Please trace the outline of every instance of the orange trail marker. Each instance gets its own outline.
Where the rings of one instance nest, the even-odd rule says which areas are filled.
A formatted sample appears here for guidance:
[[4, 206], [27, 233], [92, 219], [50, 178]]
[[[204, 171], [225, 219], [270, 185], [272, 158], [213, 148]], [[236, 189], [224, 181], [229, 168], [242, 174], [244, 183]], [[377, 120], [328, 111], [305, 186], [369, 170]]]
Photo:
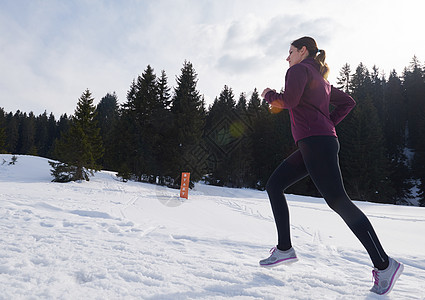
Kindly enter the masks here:
[[181, 178], [180, 198], [184, 198], [188, 199], [188, 194], [190, 178], [190, 173], [184, 172], [183, 171]]

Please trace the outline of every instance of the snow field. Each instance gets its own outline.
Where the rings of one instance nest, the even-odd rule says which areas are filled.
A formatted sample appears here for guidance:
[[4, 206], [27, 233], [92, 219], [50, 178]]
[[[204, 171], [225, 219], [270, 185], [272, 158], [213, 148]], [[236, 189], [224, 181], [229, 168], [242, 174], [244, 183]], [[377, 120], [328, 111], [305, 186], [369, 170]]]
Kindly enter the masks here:
[[[254, 190], [222, 188], [198, 184], [189, 193], [189, 199], [184, 201], [178, 198], [178, 191], [153, 185], [118, 181], [113, 173], [104, 171], [96, 174], [90, 182], [72, 183], [52, 183], [47, 159], [19, 155], [16, 165], [0, 164], [0, 299], [425, 299], [425, 235], [425, 208], [407, 207], [356, 202], [371, 220], [388, 254], [405, 263], [405, 270], [391, 293], [383, 298], [368, 292], [372, 285], [371, 263], [365, 250], [338, 216], [328, 208], [322, 199], [288, 195], [291, 217], [293, 243], [300, 261], [292, 265], [268, 269], [258, 267], [258, 261], [268, 255], [268, 251], [276, 242], [276, 232], [271, 210], [266, 193]], [[0, 155], [0, 160], [10, 161], [11, 155]]]

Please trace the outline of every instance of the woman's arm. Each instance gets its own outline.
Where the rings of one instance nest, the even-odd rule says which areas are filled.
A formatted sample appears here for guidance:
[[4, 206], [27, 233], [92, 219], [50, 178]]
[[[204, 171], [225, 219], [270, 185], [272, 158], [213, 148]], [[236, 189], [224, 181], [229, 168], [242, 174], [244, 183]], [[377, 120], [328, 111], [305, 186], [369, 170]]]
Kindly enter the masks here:
[[335, 108], [330, 114], [330, 118], [334, 123], [335, 126], [343, 120], [354, 107], [355, 107], [356, 103], [352, 97], [336, 88], [335, 89], [332, 85], [331, 90], [330, 104], [334, 106]]
[[262, 93], [266, 92], [263, 98], [270, 104], [274, 107], [285, 109], [290, 109], [298, 105], [308, 80], [308, 76], [306, 67], [298, 64], [288, 69], [285, 78], [285, 89], [283, 93], [278, 93], [274, 90], [269, 89], [265, 89]]

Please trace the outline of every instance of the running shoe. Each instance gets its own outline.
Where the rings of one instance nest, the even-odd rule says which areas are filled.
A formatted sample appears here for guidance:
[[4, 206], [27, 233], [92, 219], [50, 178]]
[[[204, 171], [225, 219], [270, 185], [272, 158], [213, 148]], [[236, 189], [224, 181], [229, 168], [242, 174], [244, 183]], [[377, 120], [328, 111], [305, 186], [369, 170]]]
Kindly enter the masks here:
[[384, 295], [390, 293], [395, 283], [403, 271], [404, 267], [401, 263], [389, 257], [389, 266], [384, 270], [379, 270], [375, 267], [372, 272], [374, 279], [374, 285], [370, 291], [380, 295]]
[[260, 261], [260, 266], [265, 267], [269, 267], [269, 268], [277, 266], [283, 264], [289, 264], [298, 261], [298, 259], [296, 255], [295, 250], [292, 248], [286, 251], [282, 251], [277, 248], [278, 247], [273, 247], [270, 251], [271, 255], [267, 258]]

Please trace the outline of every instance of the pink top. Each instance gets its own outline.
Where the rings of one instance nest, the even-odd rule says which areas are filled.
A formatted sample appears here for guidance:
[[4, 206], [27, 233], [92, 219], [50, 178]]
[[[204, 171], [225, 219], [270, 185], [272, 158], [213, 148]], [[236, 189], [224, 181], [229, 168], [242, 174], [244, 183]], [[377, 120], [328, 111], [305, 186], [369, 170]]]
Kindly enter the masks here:
[[[356, 103], [352, 97], [330, 85], [328, 81], [323, 78], [319, 71], [319, 66], [313, 58], [307, 58], [299, 63], [289, 68], [285, 77], [285, 89], [283, 93], [278, 93], [274, 91], [269, 91], [265, 96], [265, 100], [273, 106], [289, 110], [291, 121], [291, 128], [293, 137], [296, 143], [300, 140], [307, 137], [321, 135], [336, 136], [335, 126], [344, 119], [347, 114], [353, 109]], [[330, 103], [335, 109], [330, 113], [329, 108]]]

